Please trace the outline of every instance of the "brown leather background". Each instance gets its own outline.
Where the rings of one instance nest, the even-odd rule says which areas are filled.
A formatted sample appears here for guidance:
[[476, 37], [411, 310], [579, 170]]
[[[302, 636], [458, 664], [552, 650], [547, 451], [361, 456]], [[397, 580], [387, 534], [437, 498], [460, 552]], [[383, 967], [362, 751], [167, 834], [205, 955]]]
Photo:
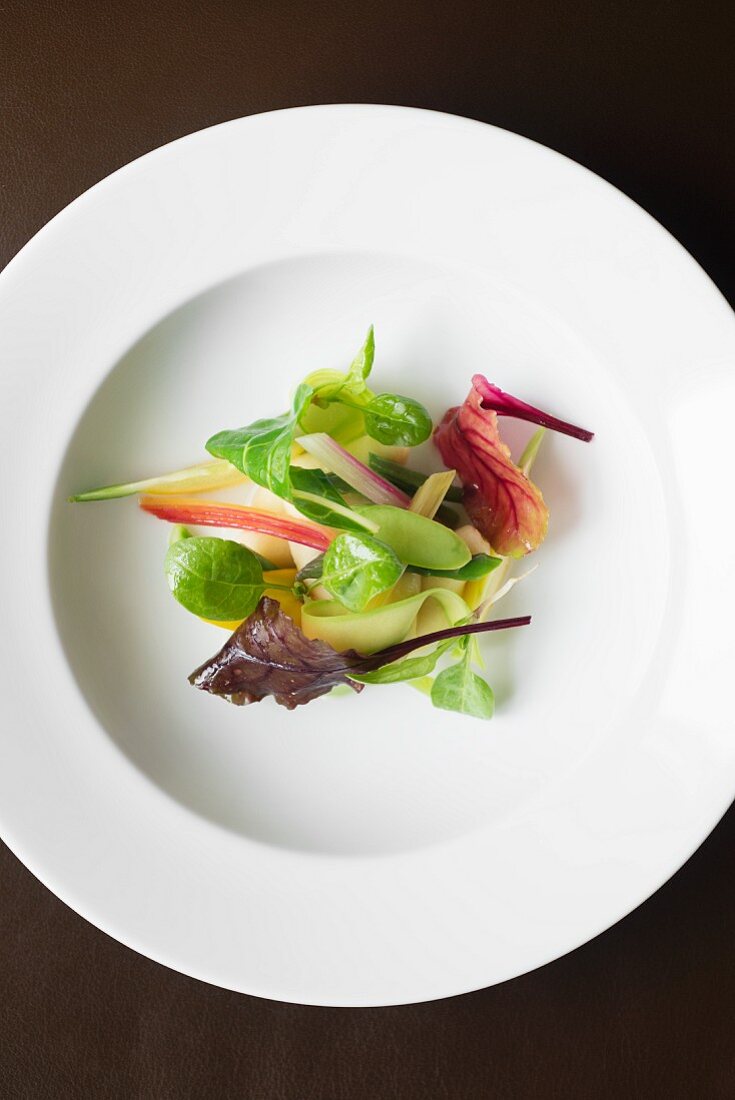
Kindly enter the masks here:
[[[59, 209], [110, 171], [168, 140], [231, 117], [296, 104], [341, 101], [395, 102], [465, 114], [518, 131], [570, 155], [618, 185], [670, 228], [734, 301], [735, 174], [733, 10], [731, 4], [605, 0], [441, 0], [350, 3], [135, 0], [6, 0], [0, 8], [0, 267]], [[247, 1098], [251, 1100], [477, 1100], [484, 1098], [730, 1098], [735, 1096], [735, 812], [731, 812], [703, 847], [672, 881], [628, 919], [568, 957], [502, 986], [435, 1004], [372, 1010], [317, 1009], [266, 1002], [215, 989], [166, 970], [110, 940], [58, 902], [6, 850], [0, 847], [0, 1098]], [[733, 553], [712, 540], [704, 551]]]

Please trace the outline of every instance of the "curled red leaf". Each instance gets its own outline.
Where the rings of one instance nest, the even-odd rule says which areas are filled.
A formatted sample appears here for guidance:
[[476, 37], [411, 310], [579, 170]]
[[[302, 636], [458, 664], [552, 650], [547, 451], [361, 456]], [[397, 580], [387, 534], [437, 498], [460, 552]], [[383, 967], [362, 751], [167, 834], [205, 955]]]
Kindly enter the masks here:
[[495, 552], [505, 556], [520, 557], [536, 549], [544, 539], [548, 524], [548, 511], [540, 491], [511, 459], [509, 447], [501, 440], [498, 427], [498, 413], [484, 406], [484, 394], [478, 384], [479, 376], [475, 376], [470, 393], [462, 406], [449, 409], [435, 431], [434, 441], [446, 466], [456, 470], [464, 486], [464, 504], [470, 519], [491, 545]]

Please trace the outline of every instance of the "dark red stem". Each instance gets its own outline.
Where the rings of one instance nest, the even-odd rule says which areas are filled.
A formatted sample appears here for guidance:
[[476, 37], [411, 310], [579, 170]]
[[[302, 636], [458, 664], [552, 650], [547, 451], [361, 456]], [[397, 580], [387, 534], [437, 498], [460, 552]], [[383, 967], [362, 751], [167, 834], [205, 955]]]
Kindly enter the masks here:
[[364, 658], [359, 666], [352, 666], [351, 671], [361, 673], [375, 670], [427, 645], [456, 637], [528, 625], [531, 621], [531, 615], [497, 620], [486, 622], [475, 622], [447, 628], [399, 643]]
[[509, 416], [539, 425], [583, 441], [589, 442], [593, 439], [594, 433], [561, 420], [546, 413], [504, 392], [481, 375], [477, 374], [472, 379], [473, 385], [482, 398], [482, 408], [495, 411], [499, 415]]

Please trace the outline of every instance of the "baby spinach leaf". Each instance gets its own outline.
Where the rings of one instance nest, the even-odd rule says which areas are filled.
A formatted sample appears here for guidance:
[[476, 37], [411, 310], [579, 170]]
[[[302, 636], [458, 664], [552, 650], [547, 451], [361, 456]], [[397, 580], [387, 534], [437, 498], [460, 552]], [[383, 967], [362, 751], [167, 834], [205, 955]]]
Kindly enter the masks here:
[[434, 706], [484, 719], [492, 718], [494, 711], [494, 696], [491, 688], [472, 668], [472, 652], [467, 639], [463, 639], [464, 654], [460, 661], [439, 673], [435, 680], [431, 690], [431, 699]]
[[374, 396], [363, 410], [367, 434], [381, 443], [387, 445], [414, 447], [428, 439], [431, 434], [433, 426], [431, 418], [425, 408], [416, 400], [396, 394], [385, 393]]
[[324, 555], [321, 578], [321, 582], [330, 594], [349, 610], [356, 612], [362, 611], [372, 598], [395, 584], [403, 571], [403, 565], [392, 549], [377, 539], [369, 535], [341, 534], [333, 541]]
[[284, 414], [278, 417], [257, 420], [250, 425], [239, 429], [221, 431], [207, 441], [206, 448], [210, 454], [225, 459], [259, 484], [283, 496], [289, 493], [288, 477], [293, 429], [291, 414]]
[[415, 446], [430, 437], [433, 425], [429, 414], [421, 404], [413, 399], [390, 393], [376, 395], [368, 388], [366, 381], [372, 369], [375, 351], [374, 332], [371, 325], [364, 343], [347, 372], [343, 374], [333, 370], [316, 371], [308, 376], [307, 381], [314, 391], [314, 399], [308, 417], [302, 417], [302, 425], [309, 434], [318, 431], [326, 431], [335, 436], [334, 427], [338, 430], [344, 427], [340, 418], [335, 422], [332, 415], [326, 422], [323, 414], [336, 403], [350, 409], [358, 424], [364, 416], [364, 431], [373, 438], [386, 445]]
[[291, 484], [289, 473], [293, 440], [299, 420], [312, 398], [314, 390], [303, 382], [296, 390], [291, 411], [274, 418], [260, 419], [243, 428], [219, 432], [207, 441], [206, 448], [209, 453], [216, 457], [225, 459], [257, 483], [285, 499], [291, 499]]
[[165, 569], [170, 590], [174, 596], [186, 609], [203, 618], [218, 621], [231, 621], [245, 618], [254, 610], [265, 588], [262, 566], [256, 555], [239, 542], [211, 537], [187, 537], [177, 541], [170, 546], [166, 554]]

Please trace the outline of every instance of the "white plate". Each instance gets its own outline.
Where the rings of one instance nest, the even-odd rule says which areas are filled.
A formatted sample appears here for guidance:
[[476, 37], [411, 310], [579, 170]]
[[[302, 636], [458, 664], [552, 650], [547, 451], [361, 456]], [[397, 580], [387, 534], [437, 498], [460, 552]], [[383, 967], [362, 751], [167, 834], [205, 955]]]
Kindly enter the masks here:
[[[65, 902], [119, 940], [173, 968], [235, 990], [296, 1002], [361, 1005], [415, 1001], [455, 994], [512, 977], [570, 950], [630, 911], [677, 869], [723, 814], [735, 790], [732, 707], [733, 521], [730, 500], [735, 323], [719, 293], [681, 247], [633, 203], [578, 165], [514, 135], [455, 117], [387, 107], [336, 106], [291, 110], [231, 122], [178, 141], [124, 168], [73, 203], [27, 246], [0, 278], [2, 445], [0, 832], [18, 855]], [[409, 687], [375, 689], [289, 713], [268, 703], [240, 711], [192, 690], [185, 675], [223, 641], [219, 632], [192, 619], [170, 599], [162, 574], [166, 529], [127, 501], [75, 507], [63, 503], [69, 490], [196, 461], [210, 432], [279, 411], [293, 382], [314, 367], [345, 365], [371, 321], [377, 332], [376, 381], [422, 398], [436, 414], [465, 397], [472, 372], [482, 370], [509, 391], [596, 431], [592, 446], [557, 436], [545, 442], [536, 473], [551, 507], [552, 527], [532, 578], [514, 591], [507, 613], [533, 611], [533, 626], [484, 645], [499, 712], [489, 725], [439, 712]]]

